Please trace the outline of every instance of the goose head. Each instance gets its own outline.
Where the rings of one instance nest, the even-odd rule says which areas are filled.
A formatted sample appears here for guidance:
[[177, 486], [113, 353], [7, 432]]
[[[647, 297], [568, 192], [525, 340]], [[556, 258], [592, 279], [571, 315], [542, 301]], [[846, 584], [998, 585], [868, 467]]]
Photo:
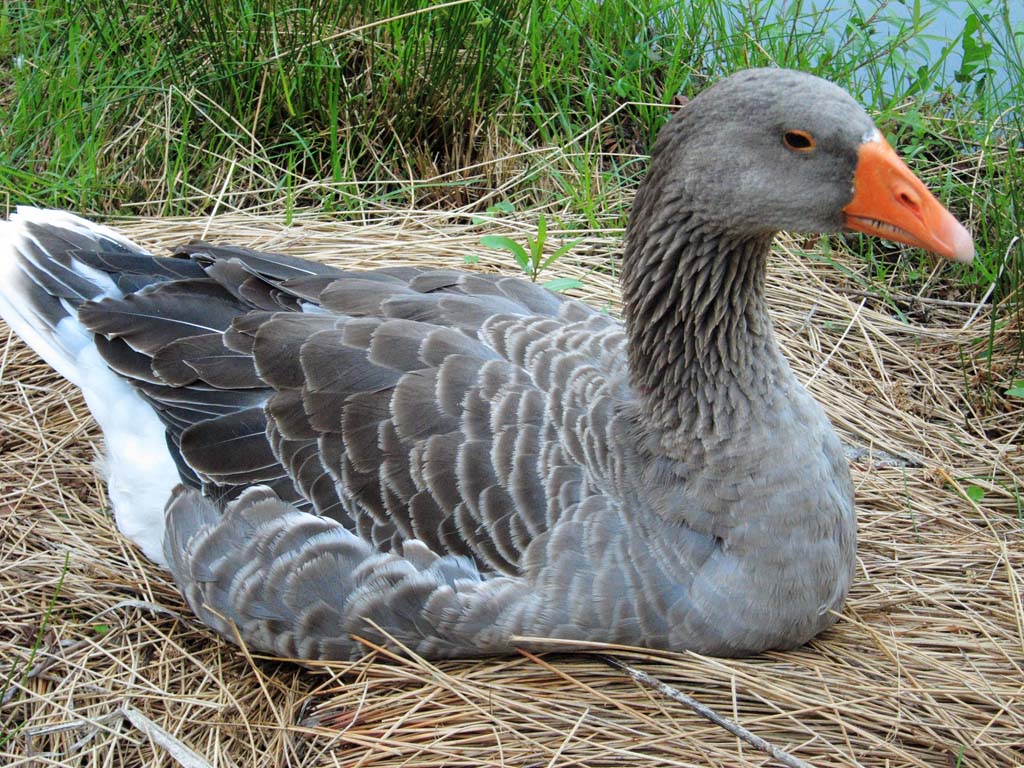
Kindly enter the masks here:
[[797, 233], [827, 233], [858, 231], [921, 248], [954, 261], [971, 262], [975, 249], [969, 233], [937, 200], [891, 148], [864, 109], [845, 90], [816, 76], [789, 70], [755, 69], [742, 71], [710, 87], [685, 106], [663, 130], [654, 149], [650, 178], [637, 203], [641, 222], [646, 208], [657, 207], [680, 215], [697, 217], [705, 229], [738, 239], [781, 231]]
[[956, 261], [970, 262], [975, 252], [971, 236], [898, 157], [861, 106], [841, 88], [810, 74], [778, 69], [755, 69], [736, 73], [696, 96], [663, 127], [653, 149], [649, 174], [638, 191], [627, 232], [622, 281], [632, 383], [642, 398], [647, 428], [673, 430], [681, 434], [733, 434], [747, 412], [767, 411], [792, 377], [775, 343], [764, 297], [764, 274], [771, 237], [778, 231], [813, 234], [858, 231], [916, 246]]

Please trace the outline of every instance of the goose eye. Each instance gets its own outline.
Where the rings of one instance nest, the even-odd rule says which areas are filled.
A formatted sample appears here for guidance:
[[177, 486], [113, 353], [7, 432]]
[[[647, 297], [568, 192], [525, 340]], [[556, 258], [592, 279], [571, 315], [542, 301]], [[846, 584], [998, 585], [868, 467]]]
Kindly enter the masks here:
[[799, 152], [810, 152], [814, 150], [816, 145], [812, 136], [805, 131], [799, 130], [788, 130], [783, 135], [783, 142], [785, 146], [791, 150]]

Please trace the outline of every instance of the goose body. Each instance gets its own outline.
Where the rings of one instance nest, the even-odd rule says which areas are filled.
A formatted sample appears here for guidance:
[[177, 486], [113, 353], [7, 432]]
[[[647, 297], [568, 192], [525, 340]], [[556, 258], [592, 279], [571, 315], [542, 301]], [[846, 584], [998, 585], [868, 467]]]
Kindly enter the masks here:
[[302, 658], [346, 658], [360, 651], [354, 634], [435, 658], [510, 652], [516, 645], [545, 648], [545, 640], [600, 641], [720, 655], [743, 655], [798, 646], [836, 621], [853, 577], [856, 531], [852, 485], [840, 443], [821, 408], [795, 379], [775, 342], [762, 291], [770, 237], [779, 229], [828, 233], [850, 227], [918, 245], [959, 261], [972, 258], [971, 239], [885, 144], [865, 112], [842, 89], [806, 74], [752, 69], [728, 78], [689, 103], [662, 131], [630, 222], [623, 267], [624, 323], [520, 279], [447, 270], [396, 268], [357, 272], [229, 246], [192, 243], [169, 257], [154, 257], [112, 230], [62, 212], [21, 208], [0, 231], [0, 315], [56, 370], [80, 387], [106, 438], [108, 484], [118, 527], [172, 574], [197, 616], [224, 636], [263, 652]]

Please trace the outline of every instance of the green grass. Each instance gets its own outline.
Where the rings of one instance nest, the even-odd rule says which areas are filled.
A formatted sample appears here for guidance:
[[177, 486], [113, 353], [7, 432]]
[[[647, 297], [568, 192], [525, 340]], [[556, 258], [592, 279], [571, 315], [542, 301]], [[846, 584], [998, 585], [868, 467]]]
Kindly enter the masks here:
[[426, 0], [213, 0], [3, 0], [0, 16], [0, 191], [8, 205], [26, 202], [93, 213], [195, 214], [233, 208], [314, 209], [345, 216], [378, 204], [461, 207], [480, 212], [497, 202], [553, 211], [568, 228], [622, 227], [632, 188], [644, 172], [646, 152], [677, 94], [691, 96], [719, 76], [745, 66], [778, 65], [813, 71], [846, 86], [876, 114], [879, 124], [955, 213], [970, 221], [980, 251], [976, 266], [935, 271], [925, 257], [860, 237], [847, 244], [868, 260], [868, 288], [898, 311], [893, 295], [940, 289], [964, 300], [984, 296], [1002, 307], [994, 320], [1023, 326], [1024, 244], [1012, 242], [1024, 217], [1024, 162], [1021, 157], [1024, 30], [1012, 28], [1007, 0], [974, 0], [957, 36], [930, 42], [928, 27], [938, 2], [865, 2], [841, 13], [826, 0], [692, 0], [457, 0], [439, 3]]
[[[12, 664], [5, 677], [0, 683], [0, 703], [6, 705], [13, 701], [19, 689], [24, 688], [34, 668], [36, 656], [43, 646], [43, 640], [69, 569], [70, 553], [66, 553], [62, 570], [41, 620], [27, 660], [20, 666], [16, 663]], [[24, 722], [10, 722], [0, 721], [0, 749], [17, 736], [24, 726]]]

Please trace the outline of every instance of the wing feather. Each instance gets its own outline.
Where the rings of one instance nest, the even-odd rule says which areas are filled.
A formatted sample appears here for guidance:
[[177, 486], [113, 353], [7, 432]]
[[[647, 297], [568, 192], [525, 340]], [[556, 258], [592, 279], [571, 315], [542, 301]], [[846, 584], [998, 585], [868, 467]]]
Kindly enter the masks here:
[[[519, 574], [527, 548], [580, 503], [591, 472], [607, 464], [616, 404], [587, 373], [587, 365], [604, 369], [621, 349], [600, 336], [619, 332], [610, 319], [525, 281], [498, 276], [409, 268], [348, 272], [283, 256], [195, 242], [178, 250], [185, 258], [169, 259], [112, 252], [89, 255], [96, 269], [118, 268], [118, 280], [144, 275], [147, 287], [125, 296], [84, 302], [79, 316], [99, 337], [100, 352], [114, 369], [130, 377], [167, 425], [169, 442], [185, 483], [200, 487], [222, 506], [254, 483], [267, 483], [279, 499], [335, 520], [385, 553], [415, 538], [431, 551], [469, 557], [484, 572]], [[58, 265], [37, 277], [81, 298], [87, 289]]]

